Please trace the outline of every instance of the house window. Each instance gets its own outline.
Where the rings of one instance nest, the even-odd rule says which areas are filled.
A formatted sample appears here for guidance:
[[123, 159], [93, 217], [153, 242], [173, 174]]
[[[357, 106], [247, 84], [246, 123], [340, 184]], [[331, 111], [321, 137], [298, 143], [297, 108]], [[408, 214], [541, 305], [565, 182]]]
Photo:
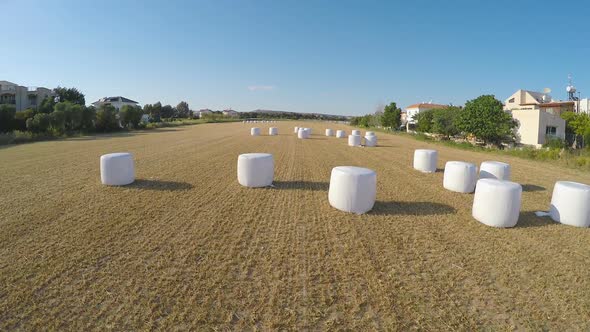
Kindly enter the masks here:
[[557, 136], [557, 127], [553, 126], [547, 126], [546, 129], [546, 135], [549, 136]]
[[511, 98], [511, 100], [510, 98], [508, 102], [510, 103], [514, 103], [515, 99], [516, 98]]

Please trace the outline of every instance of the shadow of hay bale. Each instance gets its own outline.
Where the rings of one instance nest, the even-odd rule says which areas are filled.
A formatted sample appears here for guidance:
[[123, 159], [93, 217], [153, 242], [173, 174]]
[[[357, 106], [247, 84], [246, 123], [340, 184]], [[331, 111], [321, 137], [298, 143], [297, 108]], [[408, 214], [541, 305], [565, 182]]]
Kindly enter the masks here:
[[329, 187], [329, 182], [323, 182], [301, 181], [274, 181], [273, 184], [276, 189], [285, 190], [292, 190], [296, 189], [316, 191], [328, 191]]
[[547, 226], [559, 224], [555, 222], [549, 217], [539, 217], [535, 215], [534, 211], [526, 211], [520, 213], [518, 222], [514, 228], [520, 228], [543, 227], [547, 227]]
[[391, 201], [389, 202], [377, 201], [369, 214], [376, 215], [441, 215], [452, 214], [456, 212], [456, 209], [451, 206], [444, 204], [432, 202], [397, 202]]
[[140, 179], [124, 187], [127, 188], [144, 190], [165, 191], [175, 191], [188, 190], [193, 188], [193, 185], [185, 182], [166, 181], [160, 180], [154, 180]]
[[522, 189], [525, 193], [526, 192], [543, 191], [547, 189], [544, 187], [532, 184], [524, 184], [522, 185]]

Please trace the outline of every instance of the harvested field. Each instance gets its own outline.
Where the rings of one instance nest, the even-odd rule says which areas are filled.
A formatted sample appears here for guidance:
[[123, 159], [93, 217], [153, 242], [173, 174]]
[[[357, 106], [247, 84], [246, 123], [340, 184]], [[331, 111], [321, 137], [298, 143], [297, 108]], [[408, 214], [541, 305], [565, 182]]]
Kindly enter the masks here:
[[[135, 330], [140, 329], [261, 330], [278, 329], [301, 330], [349, 329], [354, 330], [472, 330], [477, 329], [590, 330], [590, 230], [560, 225], [534, 215], [534, 211], [547, 210], [555, 180], [569, 180], [590, 183], [590, 174], [523, 159], [494, 156], [512, 165], [512, 179], [524, 185], [520, 222], [514, 229], [493, 229], [471, 219], [473, 195], [448, 192], [442, 188], [443, 173], [423, 174], [411, 169], [412, 151], [429, 145], [404, 137], [379, 134], [379, 148], [348, 148], [347, 140], [323, 136], [324, 128], [352, 129], [331, 124], [307, 123], [315, 132], [310, 140], [297, 140], [292, 128], [301, 122], [272, 123], [260, 125], [263, 136], [251, 137], [248, 123], [213, 124], [47, 142], [0, 148], [0, 330]], [[360, 216], [343, 213], [330, 207], [326, 196], [331, 168], [340, 165], [364, 166], [377, 171], [377, 202], [372, 212]], [[246, 189], [235, 180], [237, 155], [248, 152], [267, 152], [275, 154], [275, 188]], [[99, 155], [120, 150], [134, 153], [137, 182], [127, 187], [104, 187], [99, 182]], [[492, 156], [434, 145], [439, 152], [439, 168], [448, 160], [463, 160], [478, 163]], [[266, 136], [270, 125], [279, 127], [279, 136]]]

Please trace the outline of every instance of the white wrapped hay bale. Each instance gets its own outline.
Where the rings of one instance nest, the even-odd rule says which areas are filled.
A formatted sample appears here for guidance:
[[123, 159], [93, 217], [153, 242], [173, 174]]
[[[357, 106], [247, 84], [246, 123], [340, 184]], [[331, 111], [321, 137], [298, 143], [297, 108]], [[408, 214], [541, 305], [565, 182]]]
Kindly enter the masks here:
[[475, 165], [470, 163], [458, 161], [450, 161], [445, 164], [443, 183], [443, 188], [453, 191], [463, 193], [470, 193], [474, 191], [477, 178], [477, 169]]
[[309, 138], [309, 133], [307, 129], [308, 128], [299, 128], [298, 134], [298, 138], [301, 139], [305, 139]]
[[511, 174], [511, 169], [509, 164], [497, 161], [485, 161], [481, 163], [479, 177], [480, 179], [489, 178], [509, 181]]
[[565, 181], [559, 181], [555, 184], [552, 196], [550, 208], [550, 215], [553, 220], [564, 224], [579, 227], [590, 227], [590, 186], [580, 183]]
[[438, 154], [436, 150], [422, 149], [417, 149], [414, 153], [414, 158], [413, 165], [414, 169], [427, 173], [431, 173], [436, 172], [438, 159]]
[[274, 174], [274, 160], [272, 155], [267, 153], [248, 153], [246, 154], [242, 154], [238, 156], [237, 171], [238, 181], [242, 186], [251, 187], [263, 187], [272, 185]]
[[370, 147], [375, 147], [377, 144], [377, 136], [375, 135], [366, 135], [365, 138], [365, 146]]
[[336, 135], [337, 138], [343, 138], [347, 137], [346, 132], [343, 130], [337, 130]]
[[361, 135], [361, 131], [359, 130], [352, 130], [351, 134], [353, 135], [357, 135], [359, 136]]
[[334, 134], [333, 130], [331, 129], [325, 129], [325, 136], [333, 136]]
[[103, 185], [120, 186], [130, 184], [135, 181], [134, 163], [132, 155], [129, 153], [112, 153], [103, 155], [100, 158], [100, 163], [101, 181]]
[[348, 138], [348, 145], [351, 146], [360, 146], [361, 144], [361, 136], [359, 135], [349, 135]]
[[480, 222], [486, 225], [494, 227], [514, 227], [517, 223], [519, 216], [520, 210], [522, 189], [521, 185], [513, 182], [487, 178], [478, 180], [476, 185], [472, 211], [472, 216]]
[[269, 135], [271, 136], [278, 135], [278, 128], [274, 127], [270, 127], [269, 130]]
[[365, 137], [366, 136], [373, 136], [376, 134], [372, 131], [366, 131]]
[[260, 134], [260, 128], [256, 127], [252, 127], [254, 128], [251, 128], [251, 135], [254, 136], [259, 136]]
[[296, 133], [297, 134], [299, 130], [299, 127], [295, 126], [294, 129], [294, 133]]
[[376, 173], [372, 170], [364, 168], [349, 166], [340, 166], [332, 169], [329, 188], [329, 202], [331, 206], [339, 210], [358, 214], [362, 214], [371, 210], [374, 206], [376, 195]]

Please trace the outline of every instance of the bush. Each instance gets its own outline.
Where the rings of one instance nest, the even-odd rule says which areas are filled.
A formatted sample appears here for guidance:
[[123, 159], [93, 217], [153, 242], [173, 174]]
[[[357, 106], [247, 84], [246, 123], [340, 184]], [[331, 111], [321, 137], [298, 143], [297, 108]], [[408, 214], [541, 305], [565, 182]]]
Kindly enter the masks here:
[[565, 148], [565, 141], [559, 138], [555, 137], [547, 137], [546, 140], [545, 144], [543, 144], [543, 148], [544, 147], [552, 149], [561, 149]]
[[37, 112], [33, 109], [26, 109], [26, 110], [18, 112], [15, 113], [14, 120], [14, 126], [13, 126], [15, 130], [24, 131], [28, 130], [27, 129], [26, 124], [27, 120], [34, 117]]
[[3, 105], [0, 105], [0, 132], [9, 132], [13, 130], [15, 121], [14, 120], [16, 109], [14, 105], [5, 104], [1, 104]]
[[27, 129], [32, 132], [35, 133], [46, 133], [48, 130], [50, 126], [51, 116], [48, 114], [42, 113], [38, 113], [40, 114], [37, 114], [32, 118], [27, 119], [26, 124]]

